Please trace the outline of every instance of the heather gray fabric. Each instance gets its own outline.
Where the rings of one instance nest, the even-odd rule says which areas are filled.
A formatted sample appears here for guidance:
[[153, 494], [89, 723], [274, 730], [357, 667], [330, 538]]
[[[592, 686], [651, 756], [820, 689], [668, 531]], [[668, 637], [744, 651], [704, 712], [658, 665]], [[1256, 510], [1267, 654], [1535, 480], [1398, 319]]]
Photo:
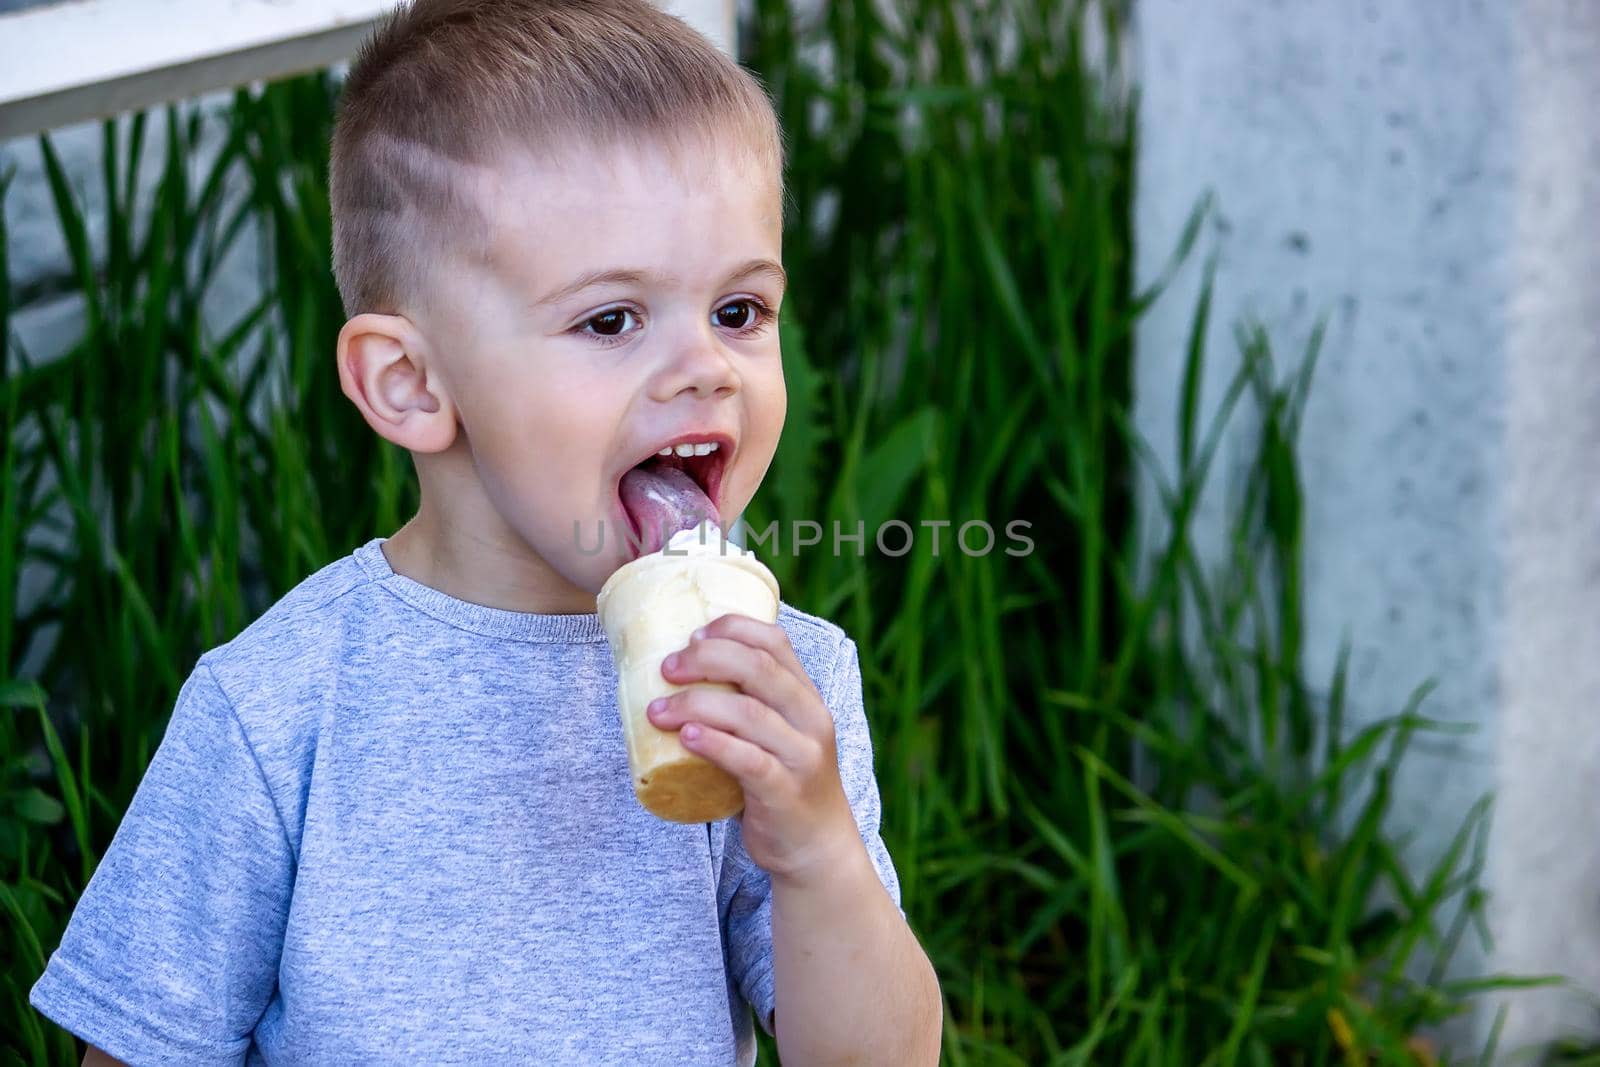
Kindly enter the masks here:
[[[49, 1018], [127, 1063], [349, 1063], [752, 1064], [755, 1054], [751, 1004], [770, 1034], [773, 1003], [769, 879], [742, 848], [738, 821], [673, 825], [644, 812], [632, 794], [608, 645], [596, 615], [526, 615], [464, 602], [393, 572], [375, 539], [306, 579], [235, 639], [200, 656], [145, 777], [30, 999]], [[834, 624], [783, 605], [779, 620], [835, 717], [841, 774], [863, 838], [887, 893], [899, 905], [898, 878], [878, 833], [880, 812], [855, 644]]]

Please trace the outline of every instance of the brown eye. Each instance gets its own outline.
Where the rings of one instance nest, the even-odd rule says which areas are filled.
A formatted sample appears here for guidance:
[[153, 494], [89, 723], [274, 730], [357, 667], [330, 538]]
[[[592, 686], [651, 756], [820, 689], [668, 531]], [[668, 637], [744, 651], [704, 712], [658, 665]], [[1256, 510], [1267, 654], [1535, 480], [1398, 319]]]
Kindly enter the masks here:
[[624, 330], [628, 314], [625, 309], [615, 309], [598, 314], [588, 321], [595, 329], [595, 333], [605, 336], [617, 336]]
[[757, 311], [752, 300], [739, 300], [722, 306], [716, 313], [718, 325], [731, 330], [743, 330], [754, 324], [757, 317]]

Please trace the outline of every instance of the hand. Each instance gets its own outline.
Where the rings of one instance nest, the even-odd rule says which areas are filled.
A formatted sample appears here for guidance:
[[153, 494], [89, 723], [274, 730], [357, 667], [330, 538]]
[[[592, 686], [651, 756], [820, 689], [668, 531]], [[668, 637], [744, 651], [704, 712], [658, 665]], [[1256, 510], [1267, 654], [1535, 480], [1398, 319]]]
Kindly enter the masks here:
[[833, 717], [801, 665], [782, 627], [742, 615], [724, 614], [696, 632], [685, 649], [664, 659], [661, 675], [677, 685], [703, 681], [732, 683], [740, 692], [694, 687], [651, 702], [646, 714], [659, 729], [679, 729], [684, 746], [728, 772], [741, 783], [746, 801], [739, 825], [747, 853], [776, 880], [800, 885], [824, 880], [851, 848], [864, 849], [839, 776]]

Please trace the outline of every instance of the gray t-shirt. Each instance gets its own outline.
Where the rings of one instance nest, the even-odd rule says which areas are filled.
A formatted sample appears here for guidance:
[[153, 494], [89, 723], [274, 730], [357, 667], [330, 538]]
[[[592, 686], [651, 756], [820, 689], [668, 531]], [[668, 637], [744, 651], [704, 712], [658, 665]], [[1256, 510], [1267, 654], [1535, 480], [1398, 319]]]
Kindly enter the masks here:
[[[203, 654], [180, 692], [165, 736], [29, 1002], [65, 1028], [127, 1063], [347, 1063], [752, 1064], [755, 1052], [750, 1006], [770, 1034], [774, 1001], [769, 877], [744, 851], [737, 818], [694, 826], [663, 822], [634, 798], [615, 698], [616, 675], [597, 615], [528, 615], [465, 602], [394, 572], [374, 539], [306, 579], [233, 640]], [[880, 812], [855, 643], [836, 625], [783, 604], [778, 619], [835, 718], [840, 774], [861, 833], [886, 892], [900, 905], [898, 878], [879, 834]]]

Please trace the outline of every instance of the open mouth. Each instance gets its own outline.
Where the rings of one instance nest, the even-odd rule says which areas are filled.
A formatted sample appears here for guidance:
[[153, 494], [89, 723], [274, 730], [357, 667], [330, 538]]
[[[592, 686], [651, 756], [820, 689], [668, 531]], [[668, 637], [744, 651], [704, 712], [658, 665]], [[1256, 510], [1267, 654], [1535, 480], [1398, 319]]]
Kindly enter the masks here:
[[629, 524], [633, 545], [637, 545], [641, 554], [657, 551], [677, 530], [693, 528], [706, 518], [720, 525], [721, 482], [734, 444], [730, 435], [715, 433], [688, 433], [662, 445], [620, 476], [617, 488], [619, 502]]

